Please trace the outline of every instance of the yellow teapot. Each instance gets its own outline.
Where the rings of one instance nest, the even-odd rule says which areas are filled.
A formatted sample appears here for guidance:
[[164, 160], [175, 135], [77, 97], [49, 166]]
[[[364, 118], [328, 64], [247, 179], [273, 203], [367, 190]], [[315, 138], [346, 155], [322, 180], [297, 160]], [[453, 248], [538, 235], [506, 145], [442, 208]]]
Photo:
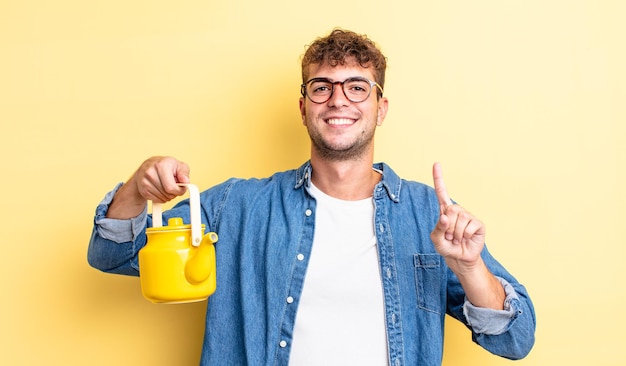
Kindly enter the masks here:
[[147, 243], [139, 252], [140, 279], [143, 296], [154, 303], [185, 303], [205, 300], [216, 290], [215, 244], [219, 238], [213, 231], [204, 236], [205, 225], [201, 225], [199, 190], [194, 184], [179, 184], [187, 187], [190, 197], [190, 225], [184, 225], [181, 217], [169, 218], [167, 226], [162, 226], [162, 209], [161, 204], [153, 202], [152, 207], [153, 226], [146, 229]]

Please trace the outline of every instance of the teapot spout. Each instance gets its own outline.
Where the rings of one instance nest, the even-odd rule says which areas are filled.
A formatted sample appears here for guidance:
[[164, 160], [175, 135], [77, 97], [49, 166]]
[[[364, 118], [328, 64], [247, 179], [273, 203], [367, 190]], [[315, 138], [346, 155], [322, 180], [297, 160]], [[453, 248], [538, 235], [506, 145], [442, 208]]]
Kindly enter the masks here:
[[211, 232], [204, 236], [200, 245], [190, 252], [190, 257], [185, 266], [185, 275], [189, 283], [194, 284], [199, 284], [207, 280], [215, 271], [215, 250], [214, 245], [218, 239], [217, 233]]

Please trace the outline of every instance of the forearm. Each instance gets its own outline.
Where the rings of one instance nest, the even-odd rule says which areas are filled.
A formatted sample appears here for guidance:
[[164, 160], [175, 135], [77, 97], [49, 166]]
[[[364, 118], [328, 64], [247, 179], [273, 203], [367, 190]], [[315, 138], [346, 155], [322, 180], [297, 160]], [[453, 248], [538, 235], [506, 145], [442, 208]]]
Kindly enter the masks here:
[[500, 282], [489, 270], [481, 258], [477, 263], [470, 267], [464, 267], [454, 263], [447, 263], [456, 275], [465, 293], [466, 297], [471, 304], [477, 307], [494, 309], [495, 310], [502, 310], [504, 307], [504, 302], [506, 297], [505, 292]]
[[142, 213], [148, 201], [139, 194], [135, 181], [134, 176], [119, 188], [110, 204], [106, 213], [106, 218], [117, 219], [128, 219], [136, 217]]
[[127, 219], [114, 219], [106, 216], [114, 198], [121, 189], [121, 183], [115, 189], [108, 193], [97, 207], [94, 221], [94, 225], [88, 248], [88, 261], [91, 266], [103, 271], [123, 274], [138, 275], [137, 252], [142, 248], [146, 241], [145, 230], [148, 221], [146, 205], [142, 206], [142, 211], [134, 217]]

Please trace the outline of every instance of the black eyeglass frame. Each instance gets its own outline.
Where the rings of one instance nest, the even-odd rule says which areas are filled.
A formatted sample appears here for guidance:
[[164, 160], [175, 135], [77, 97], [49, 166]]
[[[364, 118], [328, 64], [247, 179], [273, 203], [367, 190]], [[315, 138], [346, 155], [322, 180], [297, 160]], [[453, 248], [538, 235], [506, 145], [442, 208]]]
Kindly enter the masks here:
[[[379, 97], [383, 97], [382, 96], [384, 92], [382, 87], [376, 82], [364, 77], [351, 77], [346, 79], [342, 81], [333, 81], [327, 78], [317, 77], [318, 78], [313, 78], [302, 84], [301, 85], [301, 96], [306, 97], [312, 102], [316, 104], [321, 104], [325, 103], [332, 98], [334, 93], [336, 84], [340, 84], [345, 97], [351, 102], [356, 103], [360, 103], [368, 99], [371, 94], [371, 92], [374, 88], [376, 86], [380, 92]], [[352, 100], [345, 91], [344, 87], [345, 83], [351, 81], [356, 81], [367, 81], [370, 85], [370, 89], [368, 95], [364, 99], [357, 101]], [[307, 85], [315, 81], [319, 81], [331, 83], [332, 87], [331, 91], [326, 100], [318, 102], [313, 100], [307, 92]]]

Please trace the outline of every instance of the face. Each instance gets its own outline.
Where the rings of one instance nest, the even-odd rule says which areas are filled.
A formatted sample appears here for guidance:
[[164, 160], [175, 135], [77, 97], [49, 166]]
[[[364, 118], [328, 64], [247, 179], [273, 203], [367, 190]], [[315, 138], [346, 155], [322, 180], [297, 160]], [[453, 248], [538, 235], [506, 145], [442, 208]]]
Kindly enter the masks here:
[[[306, 97], [300, 97], [300, 107], [303, 123], [307, 128], [312, 144], [312, 155], [328, 160], [354, 160], [369, 156], [373, 159], [373, 140], [376, 127], [381, 125], [386, 115], [388, 103], [386, 98], [378, 98], [377, 88], [372, 89], [370, 96], [364, 102], [354, 103], [347, 99], [340, 85], [335, 83], [333, 94], [327, 102], [319, 104], [313, 103]], [[335, 81], [342, 81], [351, 77], [364, 77], [370, 80], [375, 80], [371, 70], [350, 63], [334, 67], [315, 64], [309, 65], [309, 78], [325, 78]]]

